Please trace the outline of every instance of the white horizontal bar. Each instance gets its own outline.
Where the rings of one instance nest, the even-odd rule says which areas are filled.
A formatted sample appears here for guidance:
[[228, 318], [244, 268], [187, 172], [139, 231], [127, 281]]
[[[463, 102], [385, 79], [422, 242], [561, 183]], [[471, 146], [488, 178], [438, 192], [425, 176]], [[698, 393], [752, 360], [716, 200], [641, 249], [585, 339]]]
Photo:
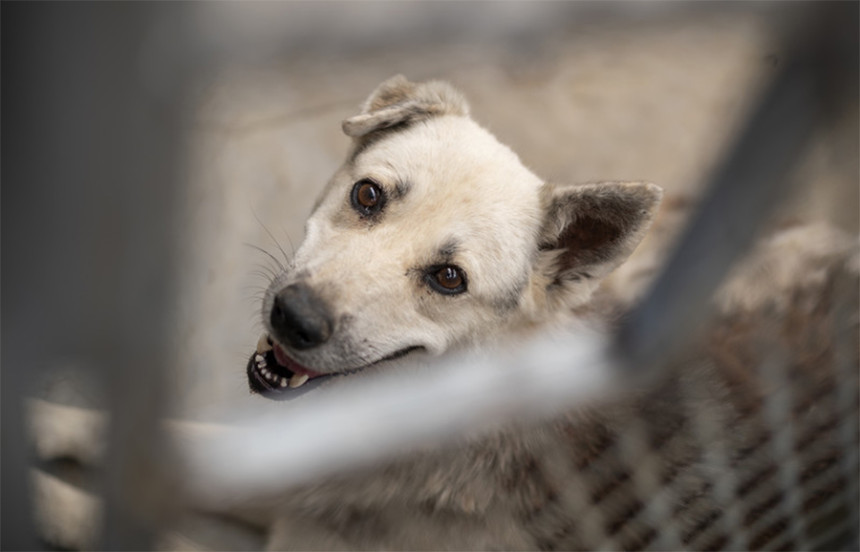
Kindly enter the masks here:
[[[200, 499], [220, 502], [253, 498], [341, 470], [369, 465], [415, 446], [431, 444], [532, 417], [545, 416], [618, 389], [606, 339], [590, 332], [538, 339], [515, 349], [482, 355], [459, 355], [437, 359], [422, 368], [364, 377], [348, 376], [329, 389], [321, 388], [292, 403], [283, 403], [283, 411], [246, 426], [194, 433], [194, 437], [177, 444], [188, 465], [190, 491]], [[248, 411], [236, 410], [222, 415], [247, 420]]]

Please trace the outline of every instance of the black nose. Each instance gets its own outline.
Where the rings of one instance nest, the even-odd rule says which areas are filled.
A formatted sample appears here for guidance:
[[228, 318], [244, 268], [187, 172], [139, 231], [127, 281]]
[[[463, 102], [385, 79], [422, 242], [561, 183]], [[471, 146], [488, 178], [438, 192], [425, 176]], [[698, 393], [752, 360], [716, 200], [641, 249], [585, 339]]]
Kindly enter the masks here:
[[310, 287], [304, 284], [298, 283], [290, 286], [282, 290], [275, 296], [270, 315], [270, 323], [277, 339], [288, 344], [296, 349], [309, 349], [320, 345], [327, 341], [331, 335], [333, 326], [330, 313], [326, 305], [319, 297], [315, 295]]

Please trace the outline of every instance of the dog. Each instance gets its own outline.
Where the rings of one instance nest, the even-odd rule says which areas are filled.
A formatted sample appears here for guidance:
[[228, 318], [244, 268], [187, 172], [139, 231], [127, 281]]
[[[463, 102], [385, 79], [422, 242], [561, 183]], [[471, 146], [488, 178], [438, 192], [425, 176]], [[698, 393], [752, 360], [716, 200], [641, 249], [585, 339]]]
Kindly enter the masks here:
[[263, 302], [263, 321], [267, 329], [246, 366], [251, 389], [271, 398], [286, 398], [332, 375], [353, 372], [421, 349], [435, 355], [465, 346], [484, 344], [500, 335], [527, 332], [586, 304], [602, 279], [627, 258], [645, 234], [663, 195], [657, 185], [641, 182], [606, 182], [577, 186], [545, 184], [522, 164], [516, 155], [470, 118], [468, 105], [459, 93], [443, 82], [414, 84], [399, 76], [384, 82], [367, 100], [360, 114], [343, 122], [343, 131], [354, 139], [347, 161], [330, 180], [307, 223], [306, 237], [287, 269], [270, 283]]
[[[791, 228], [764, 242], [716, 296], [714, 318], [703, 336], [674, 360], [664, 376], [620, 398], [608, 399], [541, 422], [514, 422], [497, 431], [308, 484], [231, 514], [265, 527], [268, 549], [477, 549], [696, 548], [764, 547], [803, 542], [798, 535], [830, 529], [838, 514], [822, 521], [805, 516], [801, 529], [787, 521], [781, 453], [795, 451], [799, 460], [796, 477], [803, 517], [829, 498], [845, 509], [851, 504], [850, 475], [838, 471], [846, 446], [843, 421], [857, 413], [856, 395], [847, 413], [834, 407], [840, 376], [836, 360], [857, 368], [856, 339], [843, 359], [835, 335], [857, 335], [857, 243], [830, 228]], [[468, 103], [450, 84], [437, 81], [414, 83], [399, 75], [382, 83], [342, 128], [353, 141], [346, 160], [326, 186], [307, 221], [305, 239], [289, 263], [268, 285], [261, 311], [264, 329], [245, 367], [250, 392], [271, 400], [312, 399], [312, 393], [421, 358], [472, 348], [489, 348], [585, 320], [604, 323], [594, 307], [602, 283], [632, 254], [656, 218], [663, 193], [654, 183], [618, 181], [565, 185], [544, 182], [470, 116]], [[779, 448], [768, 401], [787, 390], [796, 439], [788, 449]], [[770, 360], [769, 351], [778, 351], [786, 366], [784, 379], [771, 380], [756, 369]], [[850, 307], [847, 317], [837, 316], [839, 304]], [[856, 448], [856, 431], [847, 435]]]
[[[586, 308], [602, 281], [632, 253], [654, 220], [662, 195], [658, 186], [643, 182], [606, 182], [559, 186], [541, 181], [507, 148], [470, 118], [467, 102], [450, 85], [440, 82], [412, 83], [400, 75], [385, 82], [368, 98], [359, 114], [343, 122], [343, 131], [354, 140], [346, 161], [326, 187], [307, 223], [306, 237], [289, 267], [272, 281], [263, 300], [262, 317], [266, 328], [246, 366], [250, 390], [270, 399], [285, 399], [307, 392], [333, 375], [352, 374], [420, 350], [435, 355], [465, 347], [485, 347], [575, 320]], [[604, 545], [608, 535], [627, 550], [662, 544], [635, 496], [605, 501], [600, 531], [577, 522], [584, 510], [579, 495], [601, 505], [606, 487], [617, 487], [631, 476], [617, 459], [599, 458], [634, 416], [646, 420], [663, 453], [656, 468], [671, 486], [668, 495], [683, 547], [719, 547], [731, 542], [728, 534], [715, 530], [722, 506], [708, 490], [717, 467], [705, 461], [690, 431], [691, 412], [696, 411], [722, 425], [739, 428], [721, 444], [733, 462], [739, 450], [749, 451], [744, 474], [772, 468], [773, 458], [759, 450], [762, 428], [748, 419], [760, 405], [766, 384], [749, 382], [756, 376], [714, 369], [714, 358], [688, 358], [671, 384], [647, 391], [623, 405], [572, 414], [537, 428], [511, 429], [446, 452], [411, 457], [372, 474], [340, 478], [297, 491], [275, 518], [270, 548], [577, 549]], [[842, 245], [804, 250], [797, 235], [765, 246], [758, 256], [768, 267], [749, 268], [721, 292], [726, 322], [712, 333], [712, 339], [733, 339], [732, 354], [754, 354], [753, 342], [768, 323], [761, 314], [769, 309], [801, 317], [795, 295], [809, 289], [793, 271], [776, 266], [790, 246], [793, 258], [820, 266], [814, 297], [826, 296], [824, 283], [840, 270], [850, 246], [831, 235], [818, 243]], [[814, 367], [794, 376], [817, 390], [833, 377], [825, 369]], [[769, 271], [794, 276], [781, 286], [761, 276]], [[740, 318], [755, 323], [756, 331], [726, 330]], [[575, 475], [574, 465], [590, 472], [588, 483]], [[759, 532], [750, 537], [757, 546], [772, 536]], [[824, 446], [830, 459], [839, 451]], [[796, 344], [785, 344], [800, 357]]]

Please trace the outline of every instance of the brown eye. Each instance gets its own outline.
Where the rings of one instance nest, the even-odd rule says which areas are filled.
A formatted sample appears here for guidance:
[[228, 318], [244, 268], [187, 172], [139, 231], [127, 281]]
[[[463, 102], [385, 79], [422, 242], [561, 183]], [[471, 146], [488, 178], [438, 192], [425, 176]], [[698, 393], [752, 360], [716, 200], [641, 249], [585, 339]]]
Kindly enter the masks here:
[[448, 266], [441, 269], [436, 273], [436, 280], [444, 288], [453, 290], [461, 286], [463, 281], [459, 272], [456, 268]]
[[357, 195], [357, 199], [360, 205], [366, 208], [373, 208], [378, 203], [380, 196], [380, 192], [377, 186], [371, 183], [364, 183], [358, 188]]
[[385, 198], [382, 188], [374, 181], [368, 179], [364, 179], [359, 181], [354, 185], [351, 196], [352, 205], [354, 209], [364, 216], [369, 216], [379, 212], [384, 204]]
[[466, 278], [464, 272], [458, 267], [451, 265], [433, 267], [429, 270], [425, 279], [432, 289], [440, 293], [451, 295], [458, 294], [466, 291]]

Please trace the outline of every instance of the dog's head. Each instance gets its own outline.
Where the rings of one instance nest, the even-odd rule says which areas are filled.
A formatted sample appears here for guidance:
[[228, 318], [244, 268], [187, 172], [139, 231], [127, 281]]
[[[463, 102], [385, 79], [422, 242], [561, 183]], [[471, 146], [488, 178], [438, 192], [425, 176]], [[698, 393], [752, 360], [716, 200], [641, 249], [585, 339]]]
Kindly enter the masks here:
[[354, 139], [348, 159], [329, 182], [307, 223], [305, 239], [288, 269], [271, 282], [262, 305], [266, 330], [247, 366], [250, 388], [273, 398], [287, 398], [327, 375], [349, 373], [418, 349], [438, 354], [458, 345], [480, 342], [509, 329], [537, 324], [586, 303], [601, 279], [628, 257], [645, 233], [661, 196], [660, 189], [651, 184], [613, 182], [561, 187], [544, 183], [521, 163], [516, 155], [470, 118], [468, 106], [460, 94], [443, 82], [411, 83], [400, 75], [383, 83], [367, 100], [360, 114], [343, 122], [344, 132]]

